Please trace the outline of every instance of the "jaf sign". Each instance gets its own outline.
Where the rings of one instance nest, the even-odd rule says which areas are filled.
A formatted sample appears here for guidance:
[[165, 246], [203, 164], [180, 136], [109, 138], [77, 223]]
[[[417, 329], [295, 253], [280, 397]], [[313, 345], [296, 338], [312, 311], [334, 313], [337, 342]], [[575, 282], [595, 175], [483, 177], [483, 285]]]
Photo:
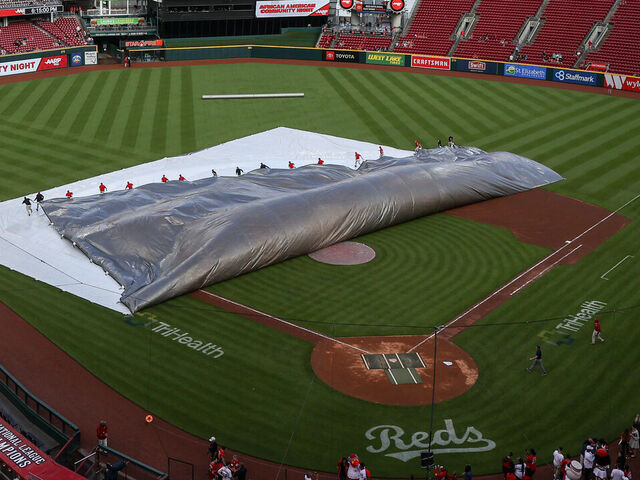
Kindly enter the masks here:
[[307, 1], [300, 0], [282, 1], [259, 1], [256, 2], [256, 18], [293, 17], [322, 16], [328, 16], [329, 10], [329, 3], [327, 0]]

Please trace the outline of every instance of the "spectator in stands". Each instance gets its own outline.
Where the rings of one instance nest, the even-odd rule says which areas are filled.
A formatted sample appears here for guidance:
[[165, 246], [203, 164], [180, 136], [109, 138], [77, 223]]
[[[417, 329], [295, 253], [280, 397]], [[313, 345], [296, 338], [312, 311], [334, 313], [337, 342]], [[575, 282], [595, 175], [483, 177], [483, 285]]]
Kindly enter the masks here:
[[[240, 466], [236, 472], [235, 471], [235, 476], [236, 480], [246, 480], [247, 470], [246, 465], [245, 467], [244, 463], [240, 462]], [[316, 480], [317, 480], [317, 472], [316, 474]]]
[[437, 142], [437, 147], [441, 148], [442, 147], [443, 147], [440, 137], [439, 139], [438, 137]]
[[164, 183], [168, 182], [168, 177], [167, 179], [166, 175], [163, 174], [162, 178], [161, 179], [162, 183]]
[[323, 165], [324, 163], [324, 162], [319, 156], [317, 163], [319, 165]]
[[260, 169], [265, 169], [270, 168], [267, 165], [262, 162], [260, 164]]
[[454, 142], [454, 138], [453, 136], [449, 136], [448, 141], [448, 146], [451, 147], [456, 147], [456, 146]]
[[[99, 424], [97, 428], [97, 436], [99, 446], [107, 447], [108, 439], [108, 429], [106, 421], [102, 420]], [[71, 192], [67, 191], [67, 194]], [[66, 195], [70, 198], [71, 198], [69, 195]]]
[[118, 480], [118, 472], [123, 469], [127, 465], [127, 461], [122, 460], [116, 464], [110, 465], [112, 464], [107, 464], [107, 468], [106, 470], [104, 480]]
[[128, 181], [125, 187], [125, 190], [132, 190], [133, 188], [133, 184], [129, 181]]
[[179, 176], [178, 180], [180, 181], [184, 181], [187, 179], [181, 174], [179, 174]]
[[236, 175], [239, 176], [243, 174], [243, 170], [238, 166], [236, 169]]
[[100, 195], [106, 192], [107, 191], [107, 187], [101, 182], [99, 186]]
[[67, 191], [65, 195], [68, 199], [71, 199], [73, 194], [70, 190], [67, 190]]
[[213, 177], [217, 177], [217, 172], [213, 169], [211, 169], [212, 175]]

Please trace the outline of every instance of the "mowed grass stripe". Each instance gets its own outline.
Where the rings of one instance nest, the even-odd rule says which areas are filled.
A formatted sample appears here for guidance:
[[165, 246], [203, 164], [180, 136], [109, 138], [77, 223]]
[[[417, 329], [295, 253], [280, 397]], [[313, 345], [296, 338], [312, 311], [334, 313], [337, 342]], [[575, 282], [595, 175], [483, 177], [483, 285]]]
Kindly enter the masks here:
[[395, 139], [384, 130], [380, 126], [367, 111], [361, 103], [357, 99], [357, 97], [351, 94], [344, 85], [342, 76], [338, 71], [343, 69], [338, 68], [320, 67], [319, 72], [323, 77], [330, 88], [332, 88], [339, 97], [343, 100], [343, 104], [349, 108], [354, 116], [360, 120], [366, 127], [368, 131], [372, 134], [374, 138], [381, 138], [380, 143], [388, 145], [393, 143]]
[[146, 103], [146, 99], [152, 86], [150, 80], [154, 69], [143, 69], [138, 77], [137, 87], [132, 91], [136, 107], [130, 109], [121, 141], [121, 145], [134, 149], [139, 136], [139, 132], [141, 124], [141, 120]]
[[[21, 108], [22, 108], [25, 114], [21, 120], [27, 123], [33, 122], [41, 113], [45, 109], [47, 104], [55, 97], [55, 91], [60, 84], [59, 82], [52, 82], [45, 79], [39, 82], [33, 92], [30, 93], [29, 98], [33, 103], [29, 109], [29, 101], [25, 101]], [[57, 87], [52, 87], [53, 84]]]
[[[2, 111], [2, 116], [13, 117], [19, 110], [24, 101], [28, 96], [30, 92], [33, 88], [32, 82], [22, 82], [24, 83], [13, 84], [10, 90], [10, 95], [13, 94], [13, 99], [7, 103], [5, 107]], [[3, 94], [6, 86], [2, 90]]]
[[452, 92], [456, 97], [458, 105], [454, 106], [454, 111], [465, 116], [477, 119], [479, 124], [486, 128], [493, 130], [497, 129], [500, 123], [499, 113], [494, 106], [487, 108], [481, 104], [484, 95], [472, 79], [465, 79], [465, 82], [454, 82], [448, 83]]
[[193, 74], [192, 67], [185, 67], [182, 69], [181, 82], [181, 101], [180, 130], [181, 146], [182, 152], [193, 152], [196, 148], [196, 126], [194, 112], [194, 101]]
[[[418, 84], [414, 82], [409, 82], [408, 76], [398, 76], [396, 81], [398, 89], [406, 92], [407, 101], [412, 101], [423, 113], [424, 117], [428, 117], [433, 118], [437, 122], [435, 131], [430, 132], [433, 137], [446, 139], [445, 133], [449, 132], [453, 132], [456, 125], [454, 118], [451, 114], [451, 109], [446, 107], [435, 101], [436, 98], [430, 89], [430, 85], [427, 81], [423, 84]], [[420, 138], [424, 147], [432, 146], [426, 138]]]
[[151, 136], [151, 142], [150, 146], [151, 150], [161, 153], [165, 151], [166, 145], [166, 140], [170, 129], [168, 125], [169, 100], [172, 96], [172, 74], [173, 70], [168, 68], [164, 68], [160, 70], [159, 85], [155, 90], [157, 94], [154, 99], [155, 111], [153, 118], [153, 124]]
[[[82, 135], [87, 127], [89, 122], [95, 115], [95, 108], [99, 99], [104, 92], [109, 76], [106, 72], [100, 72], [95, 77], [93, 83], [87, 86], [86, 90], [87, 96], [81, 106], [80, 112], [76, 117], [70, 128], [70, 132], [76, 135]], [[90, 83], [89, 78], [86, 82]]]
[[[59, 104], [44, 123], [50, 126], [54, 131], [59, 130], [65, 119], [66, 114], [73, 103], [78, 91], [82, 88], [86, 80], [84, 75], [72, 75], [73, 80], [72, 83], [68, 86], [66, 92], [61, 96]], [[66, 128], [61, 130], [66, 131]]]
[[[572, 104], [565, 109], [547, 108], [547, 113], [535, 116], [531, 116], [530, 120], [519, 124], [513, 124], [504, 129], [486, 137], [484, 145], [499, 145], [502, 147], [506, 143], [522, 136], [524, 132], [528, 133], [535, 132], [542, 126], [549, 128], [555, 125], [561, 124], [566, 120], [573, 118], [580, 117], [585, 105], [577, 102]], [[600, 107], [608, 105], [606, 97], [602, 98], [598, 98], [590, 101], [591, 107]]]
[[[373, 85], [377, 90], [376, 94], [372, 95], [369, 94], [361, 96], [364, 103], [368, 105], [367, 111], [375, 111], [379, 114], [374, 117], [378, 119], [376, 127], [383, 129], [391, 134], [395, 132], [397, 138], [406, 138], [407, 134], [414, 138], [419, 138], [419, 130], [414, 130], [412, 125], [407, 124], [406, 119], [399, 116], [396, 112], [397, 108], [389, 91], [385, 91], [375, 79], [375, 75], [367, 75], [363, 77], [355, 75], [353, 70], [347, 69], [341, 69], [345, 79], [349, 84], [363, 86], [369, 90], [368, 85]], [[420, 125], [415, 126], [420, 127]]]
[[[439, 77], [433, 77], [423, 76], [426, 78], [421, 80], [421, 82], [441, 104], [445, 105], [449, 113], [448, 117], [452, 119], [451, 128], [451, 133], [455, 136], [462, 137], [461, 132], [465, 132], [465, 135], [473, 135], [479, 133], [481, 129], [478, 122], [471, 121], [468, 115], [463, 114], [465, 105], [460, 100], [450, 83]], [[418, 92], [418, 98], [422, 98], [425, 94], [424, 90]]]
[[570, 158], [565, 161], [567, 152], [578, 150], [582, 148], [582, 141], [592, 137], [591, 135], [599, 133], [601, 126], [592, 120], [599, 118], [606, 119], [613, 115], [625, 114], [625, 112], [617, 109], [615, 105], [608, 105], [604, 104], [598, 108], [591, 109], [579, 117], [565, 119], [561, 125], [554, 125], [552, 130], [550, 127], [544, 128], [540, 128], [522, 137], [521, 139], [506, 143], [505, 148], [516, 148], [512, 146], [517, 144], [519, 151], [528, 151], [537, 147], [545, 137], [550, 139], [549, 144], [555, 144], [553, 147], [553, 154], [558, 155], [563, 154], [561, 162], [554, 162], [554, 168], [563, 169], [564, 165], [570, 162]]
[[[99, 140], [107, 141], [109, 138], [114, 125], [119, 114], [123, 115], [131, 106], [126, 104], [122, 105], [122, 101], [125, 93], [129, 90], [131, 82], [132, 76], [129, 71], [118, 71], [114, 87], [111, 95], [104, 95], [101, 101], [107, 105], [106, 109], [99, 123], [95, 137]], [[113, 75], [112, 73], [110, 80], [113, 81]]]

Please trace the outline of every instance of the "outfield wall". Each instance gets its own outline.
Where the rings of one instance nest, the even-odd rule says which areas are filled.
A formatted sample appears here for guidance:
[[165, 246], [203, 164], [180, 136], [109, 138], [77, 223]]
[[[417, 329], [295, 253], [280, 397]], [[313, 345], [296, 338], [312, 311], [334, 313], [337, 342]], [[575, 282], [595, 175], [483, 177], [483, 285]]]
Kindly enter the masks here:
[[[488, 74], [509, 77], [543, 80], [553, 82], [640, 92], [640, 77], [603, 73], [562, 67], [554, 65], [534, 65], [511, 62], [498, 62], [476, 59], [382, 52], [373, 52], [333, 49], [321, 49], [306, 47], [291, 47], [248, 45], [218, 46], [163, 48], [132, 48], [127, 51], [133, 62], [208, 60], [238, 58], [251, 58], [289, 60], [324, 61], [334, 63], [351, 63], [381, 65], [400, 67]], [[125, 51], [121, 50], [118, 53], [121, 61]]]
[[97, 45], [85, 46], [69, 47], [51, 50], [32, 52], [22, 54], [4, 55], [0, 58], [0, 77], [30, 73], [65, 68], [76, 67], [86, 65], [93, 65], [97, 64]]

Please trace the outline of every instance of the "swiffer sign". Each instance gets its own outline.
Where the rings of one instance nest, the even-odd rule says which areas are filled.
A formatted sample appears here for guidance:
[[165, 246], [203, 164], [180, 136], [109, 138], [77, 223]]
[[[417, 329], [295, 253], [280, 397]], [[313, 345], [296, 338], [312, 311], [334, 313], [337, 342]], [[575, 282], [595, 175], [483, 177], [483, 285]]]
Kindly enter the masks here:
[[597, 74], [593, 73], [567, 70], [558, 69], [554, 70], [553, 81], [585, 85], [596, 86], [597, 84]]
[[256, 18], [291, 17], [322, 16], [328, 16], [329, 10], [329, 4], [328, 0], [310, 1], [292, 0], [294, 1], [256, 1]]

